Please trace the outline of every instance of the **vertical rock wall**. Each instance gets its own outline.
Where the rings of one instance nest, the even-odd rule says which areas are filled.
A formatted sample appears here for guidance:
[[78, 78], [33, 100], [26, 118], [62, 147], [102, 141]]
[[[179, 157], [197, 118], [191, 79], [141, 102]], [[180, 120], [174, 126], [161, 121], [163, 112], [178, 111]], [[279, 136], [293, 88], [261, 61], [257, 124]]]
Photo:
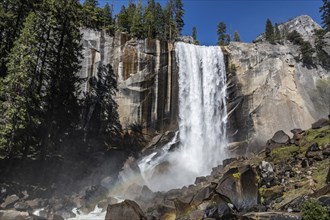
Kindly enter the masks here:
[[106, 34], [107, 33], [86, 29], [82, 30], [83, 38], [83, 52], [84, 56], [80, 76], [87, 79], [81, 88], [84, 93], [89, 92], [88, 78], [93, 77], [97, 77], [97, 69], [99, 65], [105, 64], [111, 64], [115, 73], [118, 77], [118, 86], [119, 92], [117, 93], [116, 100], [119, 106], [118, 110], [122, 127], [127, 128], [130, 124], [137, 123], [142, 124], [147, 131], [162, 131], [176, 127], [177, 120], [178, 104], [178, 91], [177, 68], [172, 44], [156, 40], [147, 39], [143, 40], [130, 39], [126, 34], [117, 34], [113, 37]]

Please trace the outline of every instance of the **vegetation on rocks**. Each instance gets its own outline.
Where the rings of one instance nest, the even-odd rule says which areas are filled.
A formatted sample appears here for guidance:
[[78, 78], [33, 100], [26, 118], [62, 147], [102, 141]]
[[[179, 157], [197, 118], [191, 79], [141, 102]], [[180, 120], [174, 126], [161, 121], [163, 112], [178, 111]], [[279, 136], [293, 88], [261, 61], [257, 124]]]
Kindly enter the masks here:
[[304, 220], [328, 220], [330, 217], [328, 213], [328, 210], [320, 204], [317, 200], [313, 199], [308, 199], [310, 200], [305, 201], [302, 207], [302, 211], [303, 215], [302, 215]]

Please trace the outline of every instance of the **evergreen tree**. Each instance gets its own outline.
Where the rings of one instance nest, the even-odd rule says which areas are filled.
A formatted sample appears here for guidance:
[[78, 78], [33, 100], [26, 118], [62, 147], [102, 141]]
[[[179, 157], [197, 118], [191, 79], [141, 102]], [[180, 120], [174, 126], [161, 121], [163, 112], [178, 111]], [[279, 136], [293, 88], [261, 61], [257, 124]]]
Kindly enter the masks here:
[[176, 26], [176, 36], [177, 36], [181, 35], [181, 32], [184, 26], [184, 22], [183, 17], [184, 16], [183, 3], [181, 0], [175, 0], [174, 3], [175, 20]]
[[274, 32], [274, 40], [277, 41], [281, 40], [282, 37], [281, 36], [280, 29], [279, 31], [278, 25], [279, 24], [275, 23]]
[[89, 6], [95, 8], [98, 6], [98, 1], [96, 0], [85, 0], [83, 6]]
[[129, 0], [129, 3], [127, 9], [127, 19], [128, 25], [127, 30], [130, 32], [132, 29], [134, 18], [135, 14], [136, 6], [134, 2], [134, 0]]
[[100, 29], [100, 28], [102, 24], [101, 18], [102, 12], [99, 11], [101, 10], [97, 7], [98, 5], [98, 1], [96, 0], [86, 0], [83, 5], [83, 17], [84, 17], [83, 21], [83, 25], [88, 28], [96, 29]]
[[315, 51], [315, 50], [309, 42], [306, 41], [302, 41], [304, 42], [300, 45], [300, 49], [302, 56], [302, 60], [305, 65], [310, 66], [314, 64], [313, 59], [313, 54]]
[[193, 27], [192, 30], [192, 37], [196, 42], [197, 38], [197, 31], [196, 27]]
[[175, 24], [174, 16], [175, 12], [174, 11], [174, 4], [173, 0], [169, 0], [166, 5], [164, 9], [164, 13], [165, 29], [165, 33], [166, 39], [170, 41], [174, 40], [177, 35], [176, 22]]
[[330, 1], [328, 0], [323, 0], [323, 5], [324, 6], [320, 7], [320, 12], [322, 13], [321, 16], [323, 27], [326, 31], [330, 31]]
[[114, 35], [114, 28], [112, 14], [113, 8], [107, 3], [106, 3], [102, 11], [103, 25], [103, 29], [108, 33], [111, 35]]
[[314, 30], [315, 37], [315, 47], [318, 59], [320, 64], [326, 68], [330, 69], [330, 64], [329, 59], [330, 61], [330, 56], [325, 52], [324, 48], [326, 44], [324, 41], [324, 36], [326, 33], [326, 31], [321, 29], [317, 30]]
[[218, 41], [218, 45], [222, 46], [226, 45], [227, 37], [228, 39], [226, 32], [226, 24], [223, 22], [219, 22], [218, 26], [217, 27]]
[[37, 6], [41, 0], [2, 0], [0, 3], [0, 77], [3, 77], [7, 75], [7, 64], [9, 52], [13, 48], [15, 40], [19, 37], [20, 32], [23, 27], [23, 24], [26, 18], [30, 11], [35, 10]]
[[197, 39], [197, 31], [196, 27], [193, 27], [192, 32], [192, 37], [194, 40], [194, 44], [199, 45], [200, 44], [198, 40]]
[[161, 39], [166, 39], [165, 33], [164, 28], [165, 30], [165, 17], [164, 12], [160, 3], [156, 3], [155, 8], [155, 30], [156, 38]]
[[0, 155], [10, 157], [15, 156], [13, 155], [26, 157], [31, 147], [36, 145], [38, 143], [38, 139], [34, 133], [41, 121], [40, 114], [39, 115], [40, 97], [36, 91], [39, 86], [37, 84], [38, 78], [37, 69], [39, 57], [38, 58], [39, 45], [38, 36], [41, 32], [38, 32], [44, 23], [33, 11], [27, 18], [20, 37], [16, 42], [9, 56], [8, 71], [8, 76], [1, 81], [0, 87], [2, 88], [1, 95], [5, 99], [0, 107], [0, 111], [2, 115], [2, 119], [0, 121], [0, 147], [2, 151]]
[[295, 30], [287, 34], [286, 38], [294, 44], [299, 45], [301, 45], [303, 42], [304, 41], [300, 33], [299, 33]]
[[139, 38], [143, 38], [144, 37], [143, 24], [143, 13], [142, 0], [139, 0], [136, 8], [134, 14], [131, 28], [131, 32], [132, 36]]
[[107, 140], [111, 143], [113, 138], [119, 137], [122, 132], [122, 128], [119, 119], [119, 115], [117, 110], [119, 105], [115, 102], [114, 97], [118, 91], [117, 86], [117, 79], [115, 74], [110, 64], [106, 65], [108, 66], [103, 65], [99, 67], [98, 71], [97, 94], [99, 98], [101, 106], [101, 130], [105, 136]]
[[79, 118], [79, 110], [77, 94], [80, 79], [78, 78], [77, 74], [80, 69], [80, 60], [82, 56], [81, 52], [82, 48], [80, 44], [81, 36], [79, 28], [79, 16], [78, 18], [79, 2], [76, 0], [50, 0], [48, 4], [50, 8], [53, 20], [51, 24], [52, 28], [51, 36], [53, 45], [51, 46], [52, 50], [49, 58], [50, 60], [48, 68], [49, 73], [45, 78], [45, 85], [44, 83], [45, 94], [44, 99], [46, 104], [43, 108], [45, 112], [45, 117], [42, 124], [42, 143], [41, 156], [44, 157], [48, 151], [53, 150], [65, 136], [65, 134], [70, 134], [74, 130]]
[[155, 12], [156, 8], [155, 1], [153, 0], [148, 0], [148, 3], [145, 9], [144, 14], [144, 31], [146, 34], [147, 32], [146, 37], [151, 38], [156, 38], [156, 18], [157, 16]]
[[235, 31], [234, 34], [234, 42], [241, 42], [241, 41], [238, 31]]
[[271, 21], [269, 20], [271, 19], [267, 19], [266, 24], [266, 33], [265, 31], [266, 40], [271, 43], [274, 43], [274, 28]]
[[117, 30], [122, 32], [127, 31], [129, 31], [129, 26], [128, 15], [127, 10], [125, 6], [122, 6], [120, 11], [118, 15], [117, 16], [117, 21], [116, 26], [117, 24]]

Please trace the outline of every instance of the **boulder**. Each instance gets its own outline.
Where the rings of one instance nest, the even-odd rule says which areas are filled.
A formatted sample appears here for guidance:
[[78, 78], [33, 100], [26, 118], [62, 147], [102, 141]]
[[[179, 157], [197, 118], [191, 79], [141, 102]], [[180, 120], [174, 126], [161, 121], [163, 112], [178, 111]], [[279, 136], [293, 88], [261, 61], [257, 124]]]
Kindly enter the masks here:
[[299, 128], [295, 128], [289, 131], [294, 135], [297, 134], [301, 134], [299, 133], [303, 132], [303, 130]]
[[307, 157], [305, 158], [313, 159], [317, 161], [319, 161], [323, 160], [323, 156], [322, 151], [310, 151], [308, 152], [307, 152], [305, 156]]
[[282, 196], [284, 191], [284, 187], [282, 186], [275, 186], [271, 188], [260, 188], [261, 194], [261, 195], [264, 199], [264, 203], [262, 204], [266, 205], [270, 204], [276, 200], [278, 198]]
[[0, 219], [3, 220], [46, 220], [48, 219], [44, 218], [30, 214], [27, 212], [22, 212], [14, 210], [0, 210]]
[[326, 207], [330, 207], [330, 195], [326, 195], [322, 196], [317, 199], [320, 203], [322, 206]]
[[287, 145], [286, 144], [290, 143], [290, 137], [282, 130], [280, 130], [276, 132], [270, 140], [271, 144], [272, 143], [283, 145]]
[[250, 212], [252, 213], [247, 213], [243, 215], [241, 219], [244, 220], [300, 220], [303, 218], [298, 214], [294, 213], [276, 212]]
[[107, 207], [109, 205], [110, 205], [118, 203], [118, 199], [111, 197], [108, 198], [103, 200], [99, 202], [98, 202], [97, 206], [100, 208], [102, 208], [105, 212]]
[[318, 145], [318, 143], [314, 143], [312, 144], [308, 147], [307, 152], [314, 151], [312, 152], [319, 151], [320, 151], [320, 149]]
[[125, 200], [124, 202], [112, 205], [108, 205], [107, 211], [106, 215], [105, 220], [147, 220], [147, 219], [143, 212], [137, 203], [133, 201], [129, 200]]
[[237, 160], [236, 158], [228, 158], [224, 160], [223, 161], [223, 168], [224, 168], [228, 165]]
[[216, 190], [219, 194], [223, 195], [229, 198], [230, 200], [238, 210], [242, 210], [247, 209], [254, 206], [258, 204], [258, 200], [259, 200], [258, 196], [259, 194], [257, 184], [257, 175], [254, 169], [249, 165], [245, 165], [245, 166], [233, 168], [229, 169], [223, 176], [218, 183]]
[[212, 183], [208, 186], [203, 188], [199, 191], [197, 192], [193, 198], [193, 199], [190, 204], [196, 206], [200, 205], [203, 201], [208, 200], [214, 195], [217, 184]]
[[320, 119], [312, 124], [312, 129], [317, 129], [327, 126], [329, 126], [329, 120], [324, 118], [323, 118], [321, 119]]
[[271, 187], [275, 185], [276, 185], [276, 181], [277, 179], [274, 171], [274, 167], [270, 162], [262, 161], [259, 166], [260, 178], [260, 182], [261, 186]]
[[157, 209], [159, 219], [170, 220], [175, 220], [176, 218], [176, 209], [175, 207], [163, 204], [162, 204], [158, 206]]
[[48, 200], [36, 198], [36, 199], [26, 201], [25, 203], [31, 207], [33, 208], [31, 209], [38, 209], [44, 207], [48, 205]]
[[30, 207], [26, 202], [17, 202], [14, 204], [14, 208], [18, 211], [31, 211], [32, 209], [31, 205]]
[[12, 194], [14, 195], [7, 196], [5, 200], [1, 205], [0, 207], [3, 209], [10, 208], [19, 200], [19, 198], [16, 194]]
[[65, 220], [62, 216], [55, 214], [50, 215], [47, 219], [48, 220]]
[[326, 179], [326, 183], [329, 184], [330, 184], [330, 166], [328, 172]]
[[107, 188], [106, 188], [101, 185], [94, 185], [88, 187], [80, 193], [80, 195], [77, 202], [75, 203], [79, 203], [81, 207], [82, 210], [87, 213], [91, 212], [94, 209], [98, 202], [102, 200], [107, 198], [109, 192]]
[[231, 220], [236, 219], [236, 216], [234, 211], [231, 206], [224, 198], [219, 195], [214, 195], [212, 199], [208, 202], [207, 201], [208, 204], [204, 212], [204, 218], [202, 219], [208, 219], [227, 220]]

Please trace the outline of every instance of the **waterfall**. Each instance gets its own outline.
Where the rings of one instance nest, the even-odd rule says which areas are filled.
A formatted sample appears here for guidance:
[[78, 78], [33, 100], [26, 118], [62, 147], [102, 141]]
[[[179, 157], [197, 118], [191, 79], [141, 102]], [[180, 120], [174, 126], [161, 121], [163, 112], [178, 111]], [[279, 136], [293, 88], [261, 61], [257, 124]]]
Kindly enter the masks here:
[[[227, 112], [226, 105], [226, 77], [224, 59], [221, 49], [217, 46], [199, 46], [178, 42], [175, 46], [176, 58], [179, 69], [179, 134], [180, 148], [175, 152], [167, 153], [168, 145], [163, 147], [163, 153], [155, 158], [155, 153], [144, 158], [140, 161], [139, 165], [142, 175], [145, 179], [147, 185], [153, 190], [164, 190], [179, 187], [193, 183], [196, 177], [209, 174], [212, 168], [220, 164], [225, 157]], [[155, 170], [156, 165], [160, 165], [166, 161], [166, 167], [160, 170], [166, 170], [161, 172]]]

